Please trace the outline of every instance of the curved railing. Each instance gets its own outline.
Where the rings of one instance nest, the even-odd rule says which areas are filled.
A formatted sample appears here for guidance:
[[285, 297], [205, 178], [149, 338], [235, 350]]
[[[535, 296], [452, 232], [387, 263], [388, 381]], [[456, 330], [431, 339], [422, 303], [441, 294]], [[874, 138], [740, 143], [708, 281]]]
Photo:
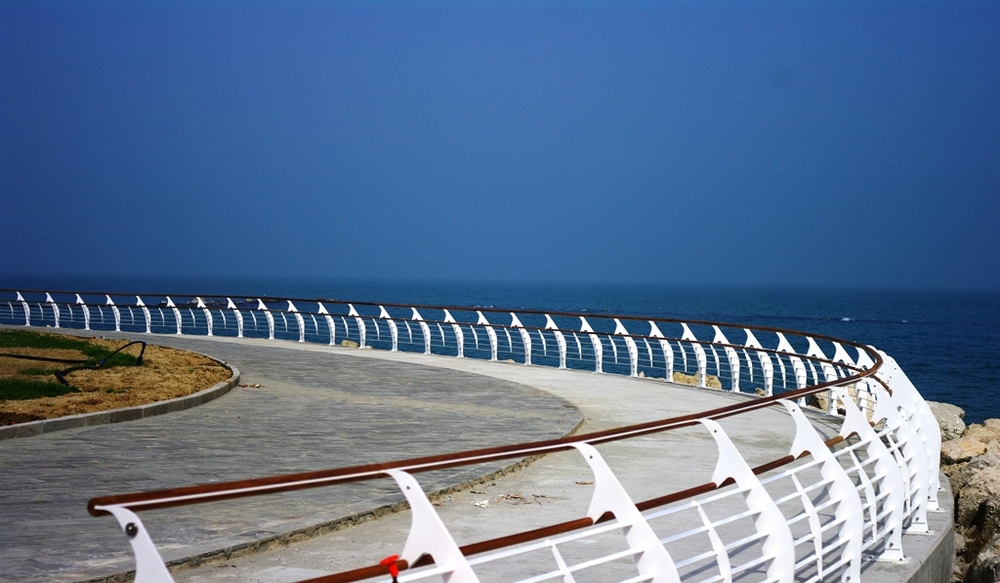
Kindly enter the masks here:
[[[937, 508], [939, 432], [927, 405], [891, 357], [870, 347], [842, 339], [765, 327], [628, 316], [277, 298], [242, 298], [0, 290], [0, 323], [137, 332], [268, 338], [488, 359], [663, 379], [759, 396], [721, 409], [562, 439], [331, 470], [97, 498], [88, 505], [92, 515], [114, 514], [131, 540], [137, 559], [137, 575], [152, 581], [172, 581], [135, 512], [389, 477], [396, 479], [414, 514], [413, 529], [396, 567], [408, 569], [429, 565], [400, 577], [401, 582], [442, 576], [449, 581], [478, 581], [477, 571], [496, 561], [540, 553], [550, 556], [557, 568], [527, 575], [524, 581], [573, 580], [573, 573], [606, 567], [618, 559], [632, 557], [636, 568], [621, 581], [729, 581], [756, 577], [776, 581], [859, 580], [863, 554], [895, 561], [903, 558], [902, 533], [927, 531], [927, 512]], [[414, 478], [413, 473], [570, 450], [579, 450], [595, 474], [595, 493], [587, 516], [527, 532], [458, 548]], [[709, 429], [720, 451], [711, 482], [635, 504], [593, 447], [602, 443], [699, 424]], [[715, 420], [781, 404], [795, 420], [797, 431], [790, 455], [751, 469]], [[569, 564], [559, 548], [585, 536], [589, 541], [616, 532], [626, 533], [624, 548], [600, 544], [589, 558]], [[800, 408], [807, 403], [844, 418], [840, 435], [824, 442]], [[354, 581], [386, 573], [386, 565], [374, 565], [309, 581]]]

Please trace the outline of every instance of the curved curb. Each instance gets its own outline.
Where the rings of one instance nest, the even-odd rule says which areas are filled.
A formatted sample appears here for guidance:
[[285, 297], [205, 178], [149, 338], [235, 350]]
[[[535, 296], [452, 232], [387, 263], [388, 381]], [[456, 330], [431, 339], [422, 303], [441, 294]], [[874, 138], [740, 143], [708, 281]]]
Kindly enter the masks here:
[[224, 366], [232, 372], [231, 377], [199, 392], [182, 397], [131, 407], [81, 414], [0, 427], [0, 441], [11, 439], [29, 437], [69, 429], [130, 421], [188, 409], [213, 400], [227, 393], [239, 383], [240, 373], [237, 368], [212, 358], [212, 360]]

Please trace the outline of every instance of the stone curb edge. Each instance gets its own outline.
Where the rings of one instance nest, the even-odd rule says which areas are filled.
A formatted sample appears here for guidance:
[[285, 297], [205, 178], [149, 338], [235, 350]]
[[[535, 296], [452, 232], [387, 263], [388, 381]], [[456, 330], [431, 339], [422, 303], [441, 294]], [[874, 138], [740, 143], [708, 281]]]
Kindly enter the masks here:
[[11, 439], [29, 437], [69, 429], [94, 426], [136, 420], [188, 409], [213, 400], [229, 392], [239, 383], [240, 373], [237, 368], [207, 355], [203, 355], [224, 366], [232, 372], [231, 377], [197, 393], [164, 401], [137, 406], [62, 417], [0, 427], [0, 441]]

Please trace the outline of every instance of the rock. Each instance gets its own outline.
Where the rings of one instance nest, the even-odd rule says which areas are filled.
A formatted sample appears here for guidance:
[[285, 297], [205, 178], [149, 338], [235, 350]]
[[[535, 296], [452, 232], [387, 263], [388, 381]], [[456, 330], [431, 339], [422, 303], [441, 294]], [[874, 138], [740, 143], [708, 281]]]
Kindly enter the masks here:
[[966, 548], [966, 541], [964, 537], [957, 530], [954, 534], [954, 543], [955, 551], [956, 555], [961, 555], [965, 552]]
[[637, 376], [639, 377], [637, 378], [645, 378], [645, 376], [644, 371], [639, 371]]
[[992, 539], [989, 544], [985, 545], [976, 558], [970, 565], [964, 579], [965, 583], [993, 583], [1000, 580], [1000, 535]]
[[340, 341], [339, 345], [343, 347], [356, 348], [360, 347], [358, 343], [347, 339], [343, 339], [345, 340]]
[[[673, 372], [673, 382], [681, 384], [696, 386], [698, 385], [698, 374], [690, 375], [679, 372]], [[707, 388], [716, 389], [721, 389], [722, 385], [720, 380], [717, 376], [709, 374], [705, 374], [705, 384]]]
[[941, 459], [944, 464], [954, 464], [970, 460], [987, 452], [987, 445], [979, 440], [969, 437], [963, 437], [942, 443], [941, 448]]
[[991, 418], [984, 421], [984, 426], [989, 429], [1000, 432], [1000, 419]]
[[[1000, 454], [991, 452], [987, 449], [986, 453], [969, 461], [951, 466], [944, 466], [944, 470], [949, 479], [953, 492], [957, 495], [969, 482], [975, 475], [985, 468], [994, 467], [1000, 467]], [[950, 470], [957, 468], [956, 472]]]
[[968, 426], [963, 434], [963, 437], [970, 437], [982, 442], [985, 444], [995, 440], [1000, 440], [1000, 428], [995, 424], [991, 424], [993, 427], [977, 424], [973, 424]]
[[966, 426], [963, 420], [965, 413], [963, 409], [952, 404], [939, 402], [927, 401], [928, 406], [936, 419], [940, 428], [942, 442], [947, 441], [961, 437], [966, 428]]
[[983, 533], [988, 533], [992, 536], [1000, 525], [1000, 467], [987, 467], [974, 474], [960, 491], [958, 496], [957, 505], [956, 523], [965, 528], [976, 527], [980, 539], [984, 539]]

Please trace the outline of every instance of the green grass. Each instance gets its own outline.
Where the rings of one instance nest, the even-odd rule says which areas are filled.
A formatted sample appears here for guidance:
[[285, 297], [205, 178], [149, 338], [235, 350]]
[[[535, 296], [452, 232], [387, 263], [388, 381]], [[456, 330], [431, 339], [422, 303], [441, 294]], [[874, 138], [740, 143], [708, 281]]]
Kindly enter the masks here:
[[[94, 365], [113, 352], [92, 344], [86, 339], [67, 336], [48, 335], [26, 330], [0, 329], [0, 349], [18, 347], [45, 349], [67, 349], [78, 350], [88, 358], [86, 365]], [[105, 362], [104, 367], [121, 366], [134, 366], [137, 360], [135, 356], [123, 352], [117, 354]], [[138, 352], [138, 346], [127, 350]]]
[[57, 396], [72, 392], [78, 392], [78, 389], [52, 382], [11, 378], [0, 379], [0, 400], [21, 400]]

